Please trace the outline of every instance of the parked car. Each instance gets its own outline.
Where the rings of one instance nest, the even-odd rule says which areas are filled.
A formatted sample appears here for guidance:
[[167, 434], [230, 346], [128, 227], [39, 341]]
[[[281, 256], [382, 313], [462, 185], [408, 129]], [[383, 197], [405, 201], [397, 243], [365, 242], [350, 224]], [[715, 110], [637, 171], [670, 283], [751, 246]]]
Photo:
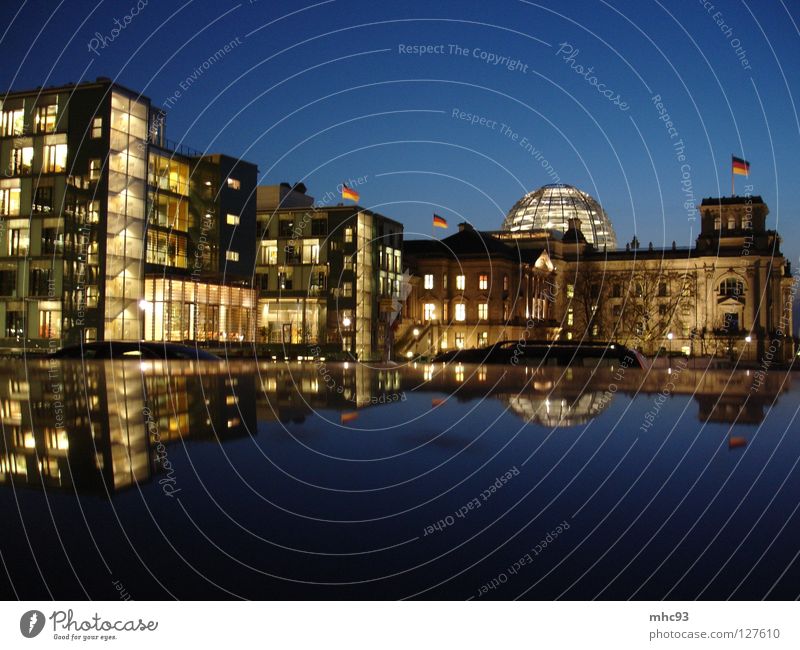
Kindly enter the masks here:
[[194, 347], [172, 343], [125, 341], [99, 341], [67, 346], [50, 355], [51, 358], [64, 359], [117, 359], [121, 360], [132, 359], [189, 360], [222, 360], [219, 356]]
[[620, 365], [624, 362], [627, 367], [645, 368], [649, 366], [647, 359], [637, 351], [615, 342], [597, 342], [585, 343], [565, 341], [503, 341], [485, 348], [453, 350], [434, 356], [434, 362], [449, 362], [497, 364], [574, 366]]

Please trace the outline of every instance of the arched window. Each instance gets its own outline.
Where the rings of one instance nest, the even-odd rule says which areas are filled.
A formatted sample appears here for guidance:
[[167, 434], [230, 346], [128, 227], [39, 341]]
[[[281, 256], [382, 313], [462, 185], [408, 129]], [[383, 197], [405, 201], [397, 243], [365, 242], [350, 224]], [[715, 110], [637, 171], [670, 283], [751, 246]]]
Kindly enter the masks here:
[[735, 277], [724, 278], [719, 287], [719, 292], [721, 296], [737, 298], [743, 298], [744, 292], [743, 283]]

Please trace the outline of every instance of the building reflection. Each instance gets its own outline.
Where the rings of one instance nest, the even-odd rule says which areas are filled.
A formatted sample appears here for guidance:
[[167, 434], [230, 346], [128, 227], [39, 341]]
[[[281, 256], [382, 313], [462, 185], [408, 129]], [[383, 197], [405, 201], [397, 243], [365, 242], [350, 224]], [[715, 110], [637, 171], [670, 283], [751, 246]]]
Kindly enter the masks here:
[[619, 396], [636, 397], [647, 409], [669, 381], [671, 395], [691, 395], [698, 403], [698, 420], [751, 425], [761, 422], [777, 396], [790, 390], [789, 376], [776, 373], [759, 378], [758, 390], [750, 373], [690, 370], [668, 375], [662, 372], [619, 371], [612, 368], [524, 368], [430, 364], [417, 364], [375, 369], [362, 364], [287, 363], [242, 361], [218, 362], [117, 362], [41, 361], [6, 366], [0, 373], [0, 412], [3, 445], [0, 451], [0, 485], [79, 492], [104, 496], [151, 481], [166, 473], [158, 455], [184, 441], [223, 444], [229, 440], [256, 434], [258, 422], [300, 422], [324, 409], [340, 413], [342, 424], [356, 419], [359, 410], [405, 401], [413, 396], [430, 394], [432, 409], [447, 401], [466, 402], [489, 398], [498, 400], [523, 421], [550, 427], [578, 426], [602, 414]]
[[0, 375], [0, 410], [3, 444], [0, 456], [0, 484], [106, 495], [146, 482], [164, 472], [156, 450], [160, 443], [166, 446], [182, 439], [224, 441], [246, 435], [255, 428], [255, 398], [251, 372], [244, 377], [223, 362], [199, 365], [189, 362], [110, 362], [42, 361], [19, 366]]

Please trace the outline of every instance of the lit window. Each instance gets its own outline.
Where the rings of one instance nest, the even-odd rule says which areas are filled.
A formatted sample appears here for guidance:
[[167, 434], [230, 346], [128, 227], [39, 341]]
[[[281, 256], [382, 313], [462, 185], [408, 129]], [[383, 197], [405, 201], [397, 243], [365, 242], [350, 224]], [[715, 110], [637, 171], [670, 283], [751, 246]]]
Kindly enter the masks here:
[[455, 321], [466, 321], [466, 307], [464, 303], [457, 303], [455, 306]]
[[506, 273], [503, 277], [503, 291], [508, 291], [509, 289], [509, 277]]
[[488, 345], [488, 331], [481, 331], [478, 336], [478, 343], [479, 347], [484, 347]]
[[734, 217], [729, 217], [727, 221], [727, 229], [730, 230], [734, 230], [736, 227], [736, 221]]
[[427, 289], [433, 289], [434, 283], [434, 281], [433, 274], [425, 274], [424, 277], [424, 288]]
[[448, 276], [446, 273], [443, 275], [442, 282], [442, 286], [444, 290], [447, 290], [448, 286]]
[[488, 303], [480, 303], [478, 306], [478, 318], [482, 320], [488, 319]]
[[423, 307], [423, 317], [425, 321], [430, 321], [435, 319], [435, 303], [425, 303]]
[[93, 181], [95, 180], [99, 180], [101, 172], [102, 166], [100, 159], [91, 159], [89, 162], [89, 179]]
[[8, 189], [0, 189], [0, 214], [9, 215], [20, 215], [20, 204], [21, 188], [10, 188]]
[[464, 348], [465, 340], [464, 333], [460, 332], [455, 334], [455, 342], [456, 346], [459, 350]]
[[51, 133], [55, 131], [57, 111], [57, 105], [53, 104], [45, 106], [40, 106], [36, 108], [34, 123], [34, 129], [36, 133]]
[[228, 188], [235, 190], [240, 190], [240, 182], [239, 180], [234, 178], [228, 177], [226, 180]]
[[12, 150], [11, 170], [11, 175], [29, 174], [32, 170], [33, 154], [33, 147], [23, 147], [21, 148], [16, 148]]
[[342, 295], [345, 297], [351, 297], [352, 295], [352, 282], [344, 282], [342, 286]]
[[573, 308], [569, 308], [567, 314], [567, 325], [571, 327], [574, 323], [574, 313]]
[[14, 136], [23, 134], [24, 120], [24, 114], [22, 109], [4, 111], [2, 115], [2, 136]]
[[239, 252], [237, 251], [227, 250], [226, 253], [226, 260], [229, 261], [235, 261], [233, 262], [239, 261]]
[[456, 278], [456, 289], [458, 290], [462, 290], [462, 292], [465, 288], [465, 276], [463, 275], [457, 275]]
[[226, 222], [228, 225], [232, 225], [237, 226], [240, 222], [240, 217], [236, 215], [228, 213], [226, 216]]
[[92, 125], [91, 136], [94, 140], [102, 137], [102, 126], [103, 122], [102, 117], [95, 117], [92, 121]]
[[260, 264], [277, 264], [278, 249], [276, 240], [262, 240], [261, 245], [261, 255]]
[[488, 289], [488, 275], [486, 274], [479, 274], [479, 278], [478, 282], [479, 286], [479, 290], [484, 290], [484, 291]]
[[353, 239], [353, 229], [349, 227], [344, 229], [344, 239], [345, 243], [352, 243]]
[[572, 284], [567, 284], [566, 291], [566, 295], [568, 299], [570, 299], [574, 297], [574, 285]]
[[44, 147], [44, 173], [61, 173], [66, 170], [67, 160], [67, 144], [58, 144], [56, 145], [48, 145]]
[[442, 334], [440, 346], [443, 350], [448, 348], [448, 337], [446, 332]]
[[302, 251], [302, 263], [307, 264], [319, 264], [319, 254], [320, 248], [318, 240], [304, 240]]

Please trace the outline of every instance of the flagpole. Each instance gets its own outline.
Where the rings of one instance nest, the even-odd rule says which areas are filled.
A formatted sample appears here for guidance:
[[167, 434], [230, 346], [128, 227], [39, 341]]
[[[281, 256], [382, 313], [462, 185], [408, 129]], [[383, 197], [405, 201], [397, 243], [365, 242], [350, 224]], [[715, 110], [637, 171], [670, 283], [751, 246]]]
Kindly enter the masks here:
[[731, 167], [731, 182], [732, 192], [731, 196], [734, 197], [735, 195], [735, 191], [734, 178], [735, 180], [734, 171], [734, 167], [733, 160], [734, 156], [732, 154]]

